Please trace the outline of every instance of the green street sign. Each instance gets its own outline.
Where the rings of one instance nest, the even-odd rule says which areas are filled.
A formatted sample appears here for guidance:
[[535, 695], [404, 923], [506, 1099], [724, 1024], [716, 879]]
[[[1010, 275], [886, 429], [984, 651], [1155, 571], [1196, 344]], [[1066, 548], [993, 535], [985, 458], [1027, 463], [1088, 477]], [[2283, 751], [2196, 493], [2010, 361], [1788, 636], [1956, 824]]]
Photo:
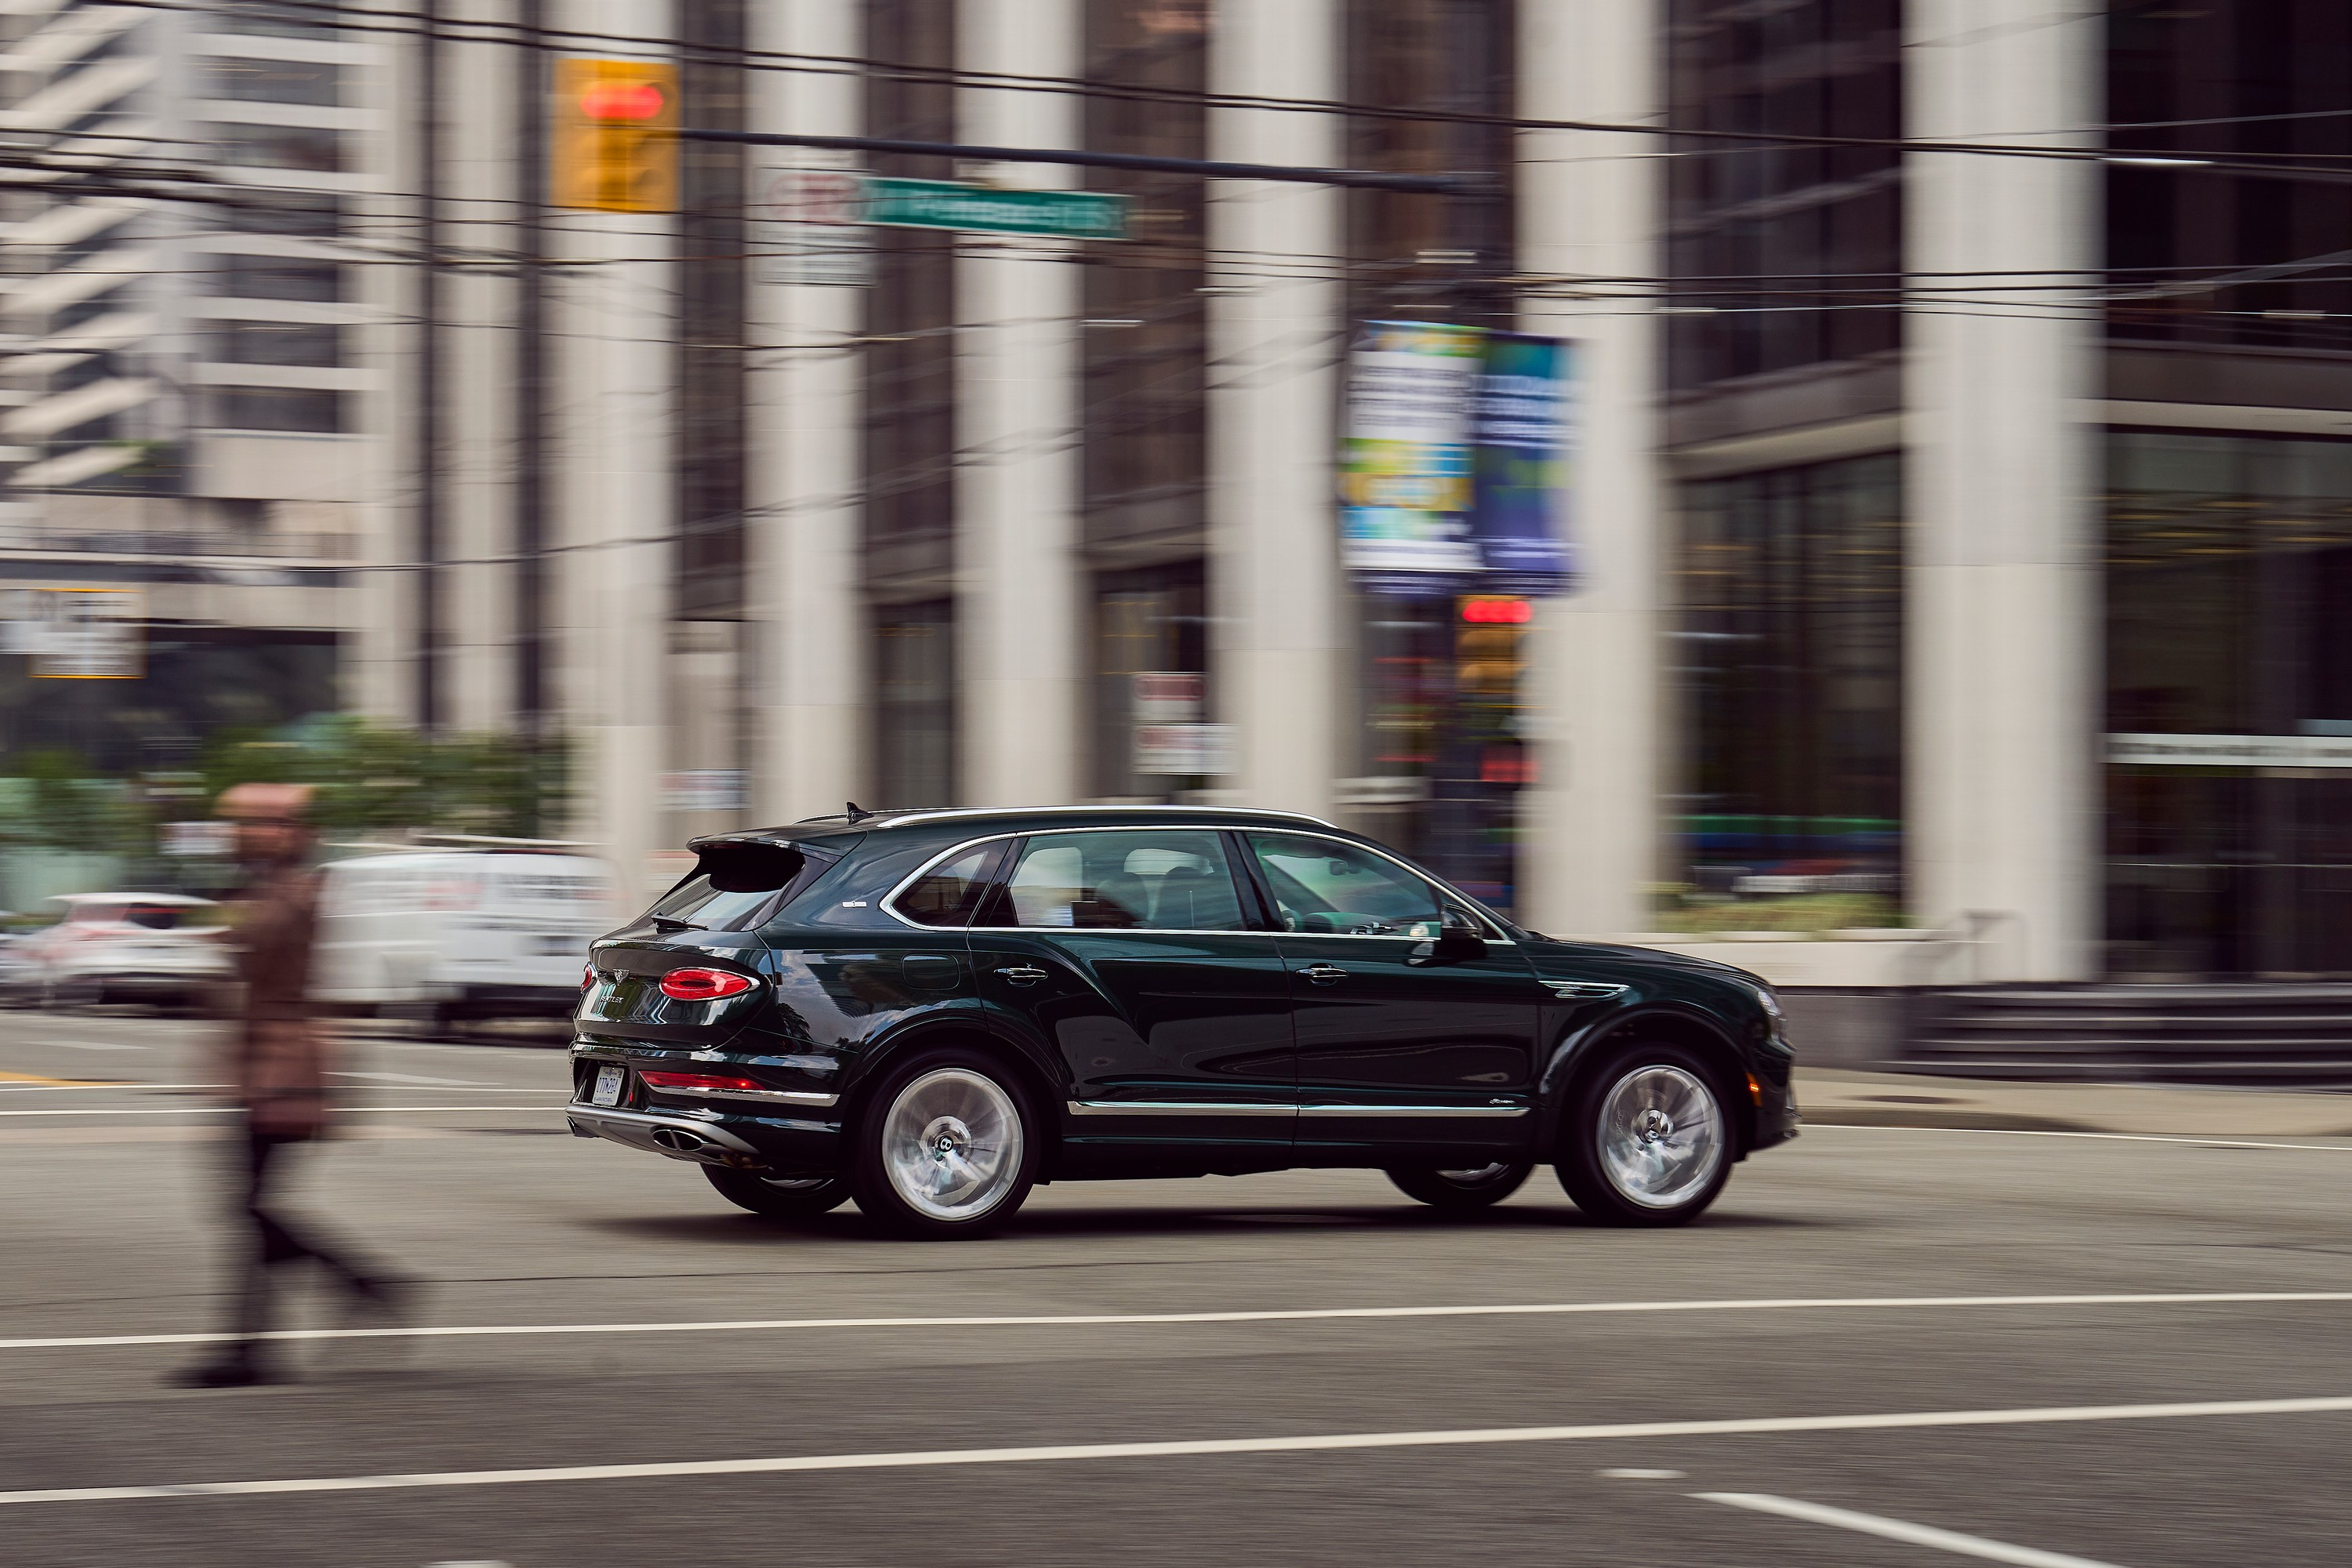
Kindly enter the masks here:
[[866, 176], [865, 210], [858, 221], [869, 225], [1097, 240], [1125, 239], [1131, 197], [1081, 191], [1013, 190], [971, 183]]

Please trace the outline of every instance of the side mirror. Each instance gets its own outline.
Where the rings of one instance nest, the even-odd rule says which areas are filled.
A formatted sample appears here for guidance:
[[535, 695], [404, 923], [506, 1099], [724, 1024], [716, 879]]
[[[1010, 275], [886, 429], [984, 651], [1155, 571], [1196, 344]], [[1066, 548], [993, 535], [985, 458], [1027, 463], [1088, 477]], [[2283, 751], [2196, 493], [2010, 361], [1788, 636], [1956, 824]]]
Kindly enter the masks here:
[[1475, 927], [1448, 925], [1443, 928], [1436, 938], [1423, 941], [1416, 944], [1408, 957], [1408, 963], [1416, 965], [1472, 961], [1486, 956], [1486, 944], [1482, 933]]
[[1445, 927], [1434, 943], [1434, 956], [1441, 961], [1458, 962], [1481, 958], [1486, 955], [1486, 944], [1482, 933], [1474, 927]]

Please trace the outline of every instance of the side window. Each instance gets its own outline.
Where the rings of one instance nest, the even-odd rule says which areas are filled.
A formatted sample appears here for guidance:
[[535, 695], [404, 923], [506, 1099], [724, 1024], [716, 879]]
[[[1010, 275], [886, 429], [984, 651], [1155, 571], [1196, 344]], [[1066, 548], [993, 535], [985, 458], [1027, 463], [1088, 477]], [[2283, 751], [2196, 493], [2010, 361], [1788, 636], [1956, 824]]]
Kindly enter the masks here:
[[934, 868], [900, 894], [893, 906], [903, 918], [919, 924], [936, 927], [961, 927], [970, 923], [974, 910], [985, 891], [1003, 847], [1000, 842], [981, 846]]
[[1184, 931], [1239, 931], [1244, 928], [1233, 872], [1220, 835], [1213, 831], [1171, 828], [1036, 835], [1027, 841], [1007, 886], [1006, 922], [1023, 927]]
[[1392, 935], [1425, 939], [1438, 936], [1443, 919], [1437, 895], [1426, 882], [1381, 857], [1342, 842], [1286, 834], [1251, 834], [1247, 837], [1273, 891], [1283, 930], [1298, 932], [1361, 935]]

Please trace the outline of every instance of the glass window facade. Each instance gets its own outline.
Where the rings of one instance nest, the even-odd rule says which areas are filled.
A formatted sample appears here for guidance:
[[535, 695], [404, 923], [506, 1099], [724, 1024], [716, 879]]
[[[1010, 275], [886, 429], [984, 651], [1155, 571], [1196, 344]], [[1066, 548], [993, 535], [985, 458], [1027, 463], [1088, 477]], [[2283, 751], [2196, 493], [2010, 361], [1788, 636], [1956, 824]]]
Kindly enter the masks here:
[[[2109, 163], [2105, 172], [2110, 265], [2121, 289], [2110, 309], [2110, 330], [2118, 337], [2143, 341], [2336, 350], [2352, 349], [2352, 275], [2341, 257], [2352, 245], [2352, 205], [2336, 180]], [[2352, 100], [2352, 8], [2339, 0], [2235, 0], [2191, 6], [2168, 0], [2135, 0], [2113, 8], [2107, 32], [2110, 146], [2119, 152], [2248, 163], [2266, 160], [2309, 167], [2352, 154], [2352, 119], [2340, 112]], [[2231, 275], [2257, 268], [2262, 277], [2233, 279]]]
[[[1348, 0], [1345, 10], [1348, 98], [1402, 112], [1348, 121], [1349, 164], [1411, 174], [1487, 171], [1499, 181], [1488, 194], [1440, 195], [1351, 189], [1346, 193], [1348, 236], [1347, 300], [1349, 321], [1414, 320], [1507, 330], [1516, 327], [1517, 293], [1505, 280], [1515, 271], [1515, 160], [1507, 120], [1517, 111], [1514, 40], [1518, 6], [1497, 0]], [[1478, 897], [1508, 910], [1517, 895], [1517, 791], [1530, 781], [1518, 732], [1521, 624], [1465, 622], [1463, 600], [1451, 595], [1407, 597], [1357, 593], [1351, 596], [1360, 678], [1359, 779], [1349, 789], [1349, 821], [1415, 856]]]
[[[1206, 365], [1205, 183], [1193, 174], [1086, 170], [1087, 187], [1132, 196], [1131, 242], [1086, 247], [1081, 255], [1084, 280], [1083, 502], [1087, 545], [1101, 559], [1199, 552], [1204, 529]], [[1084, 100], [1086, 146], [1098, 152], [1195, 159], [1206, 156], [1206, 110], [1195, 96], [1206, 90], [1208, 18], [1203, 6], [1089, 0], [1085, 10], [1088, 81], [1134, 91], [1090, 96]]]
[[1894, 924], [1900, 912], [1904, 540], [1900, 458], [1888, 454], [1693, 484], [1683, 494], [1678, 569], [1680, 614], [1671, 661], [1682, 706], [1681, 812], [1686, 873], [1660, 918], [1670, 929], [1823, 929]]
[[883, 805], [900, 807], [950, 805], [956, 801], [956, 745], [955, 624], [951, 600], [882, 606], [877, 613], [874, 718], [876, 784]]
[[[1195, 561], [1170, 566], [1097, 574], [1094, 612], [1095, 674], [1093, 786], [1098, 798], [1132, 802], [1164, 801], [1210, 782], [1205, 774], [1162, 772], [1181, 760], [1165, 727], [1194, 725], [1208, 721], [1205, 595], [1202, 564]], [[1160, 732], [1156, 735], [1138, 735], [1144, 727]]]
[[[2110, 733], [2335, 737], [2352, 730], [2352, 443], [2120, 432], [2109, 436], [2106, 510], [2106, 725]], [[2197, 766], [2117, 764], [2107, 769], [2106, 957], [2110, 973], [2124, 978], [2281, 978], [2352, 975], [2352, 771], [2317, 766]]]
[[[1674, 138], [1667, 176], [1669, 264], [1676, 314], [1669, 318], [1668, 374], [1674, 389], [1885, 352], [1900, 346], [1901, 161], [1893, 147], [1748, 142], [1716, 134]], [[1668, 54], [1669, 116], [1678, 131], [1892, 140], [1902, 136], [1902, 0], [1673, 0]]]

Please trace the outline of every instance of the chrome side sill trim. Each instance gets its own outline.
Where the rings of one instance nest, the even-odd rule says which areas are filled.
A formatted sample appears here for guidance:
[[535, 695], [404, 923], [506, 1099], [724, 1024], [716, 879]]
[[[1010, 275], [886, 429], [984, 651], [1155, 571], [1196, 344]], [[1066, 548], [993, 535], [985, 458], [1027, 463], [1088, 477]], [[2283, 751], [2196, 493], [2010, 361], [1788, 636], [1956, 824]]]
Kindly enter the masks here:
[[1323, 1118], [1361, 1118], [1402, 1117], [1442, 1119], [1470, 1118], [1517, 1118], [1530, 1113], [1531, 1106], [1423, 1106], [1418, 1105], [1315, 1103], [1294, 1106], [1252, 1103], [1079, 1100], [1066, 1102], [1072, 1116], [1299, 1116]]
[[1405, 1117], [1436, 1119], [1482, 1118], [1514, 1118], [1527, 1115], [1531, 1108], [1527, 1106], [1420, 1106], [1416, 1105], [1317, 1103], [1300, 1106], [1300, 1116], [1317, 1118], [1368, 1118]]
[[1279, 1104], [1226, 1102], [1127, 1101], [1075, 1100], [1066, 1102], [1068, 1112], [1075, 1117], [1101, 1116], [1186, 1116], [1216, 1115], [1247, 1117], [1296, 1116], [1297, 1106]]

